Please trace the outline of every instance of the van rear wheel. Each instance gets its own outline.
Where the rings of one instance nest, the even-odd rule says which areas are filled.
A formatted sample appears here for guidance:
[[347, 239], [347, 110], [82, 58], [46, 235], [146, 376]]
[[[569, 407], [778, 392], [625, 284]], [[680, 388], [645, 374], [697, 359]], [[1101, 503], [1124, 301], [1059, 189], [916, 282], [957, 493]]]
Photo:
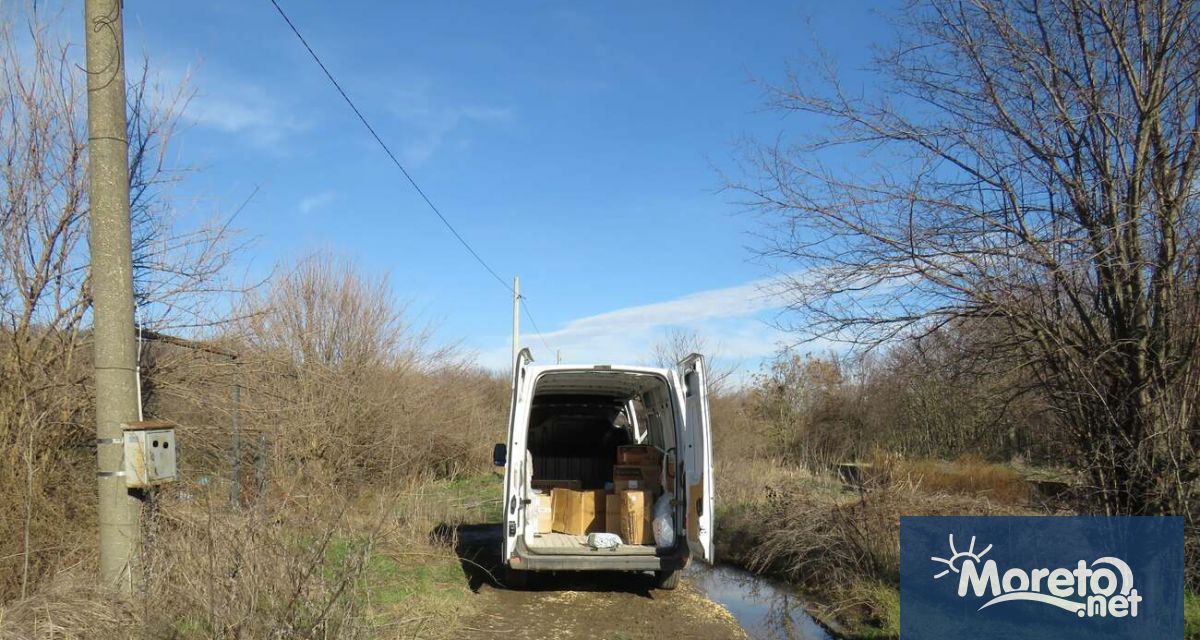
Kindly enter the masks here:
[[673, 590], [678, 586], [679, 580], [679, 574], [678, 570], [661, 570], [655, 572], [655, 580], [656, 588], [664, 590]]

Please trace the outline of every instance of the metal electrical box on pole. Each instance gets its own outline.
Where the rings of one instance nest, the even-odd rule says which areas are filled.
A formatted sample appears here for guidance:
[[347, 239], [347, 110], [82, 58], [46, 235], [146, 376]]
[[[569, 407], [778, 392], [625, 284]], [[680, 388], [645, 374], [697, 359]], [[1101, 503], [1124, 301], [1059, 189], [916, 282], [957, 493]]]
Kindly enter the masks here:
[[145, 421], [122, 425], [124, 432], [124, 475], [126, 487], [146, 490], [165, 483], [176, 481], [178, 477], [177, 464], [176, 426], [173, 422], [157, 420], [158, 421]]
[[98, 452], [98, 504], [100, 579], [103, 586], [114, 587], [127, 596], [133, 594], [138, 578], [140, 500], [126, 487], [123, 450], [125, 443], [122, 425], [137, 422], [139, 393], [136, 377], [137, 349], [135, 337], [126, 104], [126, 83], [123, 50], [122, 0], [84, 0], [86, 58], [91, 275], [96, 403], [96, 440]]

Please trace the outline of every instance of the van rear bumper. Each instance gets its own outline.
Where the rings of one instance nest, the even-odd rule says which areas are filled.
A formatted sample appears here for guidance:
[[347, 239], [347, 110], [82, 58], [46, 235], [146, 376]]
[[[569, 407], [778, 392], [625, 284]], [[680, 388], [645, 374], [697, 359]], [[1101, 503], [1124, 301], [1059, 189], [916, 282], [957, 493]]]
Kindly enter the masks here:
[[597, 570], [620, 571], [666, 571], [683, 569], [687, 565], [689, 558], [685, 544], [681, 543], [676, 549], [665, 552], [664, 555], [615, 555], [607, 556], [590, 554], [585, 555], [543, 554], [532, 553], [523, 540], [517, 539], [516, 554], [506, 562], [514, 569], [537, 571], [586, 571]]

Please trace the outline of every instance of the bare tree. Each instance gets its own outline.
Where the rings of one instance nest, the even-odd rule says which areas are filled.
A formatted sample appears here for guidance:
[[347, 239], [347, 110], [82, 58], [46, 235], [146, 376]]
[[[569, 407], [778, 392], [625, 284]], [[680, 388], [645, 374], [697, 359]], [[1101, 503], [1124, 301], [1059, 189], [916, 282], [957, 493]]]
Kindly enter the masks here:
[[[870, 346], [899, 337], [918, 337], [963, 319], [990, 324], [998, 338], [989, 347], [1017, 360], [1070, 432], [1101, 509], [1109, 513], [1189, 512], [1197, 471], [1200, 321], [1200, 233], [1195, 198], [1200, 147], [1200, 24], [1195, 3], [1172, 0], [994, 0], [931, 0], [910, 5], [898, 43], [875, 58], [879, 81], [872, 98], [852, 94], [826, 65], [820, 85], [796, 74], [770, 94], [777, 108], [829, 118], [829, 135], [799, 144], [766, 146], [751, 153], [758, 179], [737, 185], [776, 224], [764, 253], [795, 270], [782, 283], [799, 329], [813, 336], [834, 336]], [[847, 145], [863, 154], [853, 167], [830, 167], [821, 152]]]
[[387, 278], [366, 276], [353, 262], [322, 253], [309, 256], [281, 270], [265, 296], [247, 298], [251, 309], [242, 325], [248, 427], [270, 436], [279, 473], [327, 474], [341, 482], [371, 477], [391, 480], [422, 475], [452, 475], [484, 459], [502, 405], [483, 393], [495, 383], [471, 368], [453, 348], [437, 348], [431, 345], [431, 330], [411, 323], [403, 304], [397, 301]]
[[695, 330], [675, 327], [668, 330], [662, 339], [654, 345], [651, 359], [657, 366], [673, 368], [686, 357], [694, 353], [698, 353], [706, 356], [707, 374], [707, 386], [710, 395], [715, 395], [723, 392], [729, 379], [738, 369], [738, 363], [727, 363], [721, 355], [719, 346], [711, 345], [708, 339]]
[[[84, 109], [85, 78], [77, 47], [71, 47], [54, 21], [42, 21], [35, 9], [23, 18], [0, 25], [0, 487], [0, 513], [22, 513], [22, 518], [4, 518], [0, 528], [0, 598], [9, 595], [15, 581], [25, 590], [47, 562], [71, 561], [71, 537], [62, 522], [79, 523], [80, 503], [93, 491], [88, 450], [92, 443], [89, 350], [91, 294], [89, 283], [87, 169], [87, 134]], [[187, 95], [181, 88], [158, 92], [144, 70], [131, 76], [129, 132], [136, 285], [143, 318], [157, 325], [197, 325], [209, 322], [212, 297], [229, 288], [221, 277], [232, 251], [226, 224], [185, 229], [165, 190], [180, 176], [167, 161], [166, 150]], [[12, 579], [13, 558], [21, 562], [20, 577]]]

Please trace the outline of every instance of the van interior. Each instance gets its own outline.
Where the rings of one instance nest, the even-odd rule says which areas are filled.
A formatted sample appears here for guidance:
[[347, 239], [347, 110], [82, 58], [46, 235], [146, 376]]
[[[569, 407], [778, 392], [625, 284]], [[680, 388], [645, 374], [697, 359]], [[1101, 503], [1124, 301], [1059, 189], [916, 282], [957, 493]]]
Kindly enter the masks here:
[[[577, 482], [577, 488], [584, 490], [612, 490], [618, 448], [625, 445], [652, 445], [663, 454], [662, 492], [675, 495], [676, 440], [674, 406], [667, 380], [656, 374], [625, 371], [600, 372], [589, 370], [548, 372], [538, 379], [533, 393], [527, 436], [527, 465], [526, 492], [550, 482]], [[586, 546], [586, 536], [554, 532], [540, 532], [533, 526], [525, 530], [525, 544], [533, 553], [564, 554], [598, 553]], [[607, 554], [655, 555], [655, 545], [623, 544], [615, 551], [607, 549], [598, 552]]]

